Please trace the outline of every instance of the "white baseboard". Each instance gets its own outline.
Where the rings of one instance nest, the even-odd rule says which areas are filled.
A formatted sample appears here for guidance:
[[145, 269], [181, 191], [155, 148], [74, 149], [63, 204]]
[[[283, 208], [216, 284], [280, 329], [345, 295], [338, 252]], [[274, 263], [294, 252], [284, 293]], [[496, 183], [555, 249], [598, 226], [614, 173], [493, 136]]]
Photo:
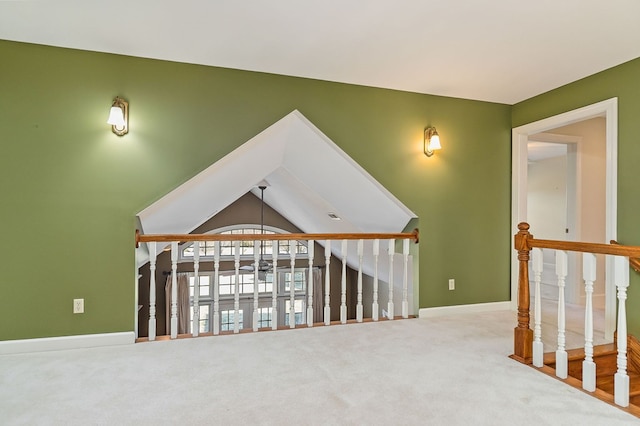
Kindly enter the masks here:
[[131, 332], [107, 333], [101, 334], [79, 335], [44, 338], [25, 339], [19, 340], [0, 341], [0, 355], [49, 351], [108, 346], [131, 344], [135, 343], [135, 334], [132, 330]]
[[499, 302], [483, 303], [463, 305], [449, 306], [426, 308], [421, 308], [419, 311], [419, 318], [430, 318], [451, 315], [496, 311], [511, 310], [511, 301], [505, 301], [503, 302]]

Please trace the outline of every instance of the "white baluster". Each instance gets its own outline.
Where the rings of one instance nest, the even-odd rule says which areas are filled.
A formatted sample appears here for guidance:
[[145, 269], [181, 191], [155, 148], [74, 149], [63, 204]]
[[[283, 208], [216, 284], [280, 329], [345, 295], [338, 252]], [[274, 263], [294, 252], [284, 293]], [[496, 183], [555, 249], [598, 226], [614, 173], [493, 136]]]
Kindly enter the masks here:
[[624, 407], [629, 406], [629, 377], [627, 374], [627, 328], [626, 309], [627, 289], [629, 285], [629, 269], [628, 258], [619, 256], [614, 257], [614, 275], [618, 293], [617, 345], [618, 349], [617, 364], [617, 371], [614, 377], [614, 400], [617, 405]]
[[596, 278], [596, 256], [591, 253], [583, 253], [583, 277], [585, 284], [586, 305], [585, 308], [585, 358], [582, 369], [582, 388], [591, 392], [595, 391], [596, 385], [596, 365], [593, 360], [593, 309], [592, 305], [593, 283]]
[[253, 310], [253, 331], [258, 331], [259, 314], [258, 310], [259, 300], [258, 290], [259, 278], [259, 272], [260, 252], [260, 247], [261, 241], [254, 241], [254, 275]]
[[541, 248], [533, 248], [532, 253], [532, 270], [534, 278], [534, 331], [533, 354], [533, 365], [537, 367], [543, 367], [543, 343], [541, 339], [542, 330], [541, 327], [541, 303], [540, 294], [541, 276], [543, 268], [543, 253]]
[[200, 290], [199, 279], [199, 262], [200, 242], [196, 241], [193, 245], [194, 255], [194, 285], [193, 308], [192, 335], [193, 337], [197, 337], [199, 334], [199, 294]]
[[290, 299], [289, 322], [289, 328], [295, 328], [295, 281], [295, 277], [294, 273], [295, 269], [296, 241], [294, 240], [289, 241], [290, 265], [291, 270], [290, 289]]
[[170, 325], [171, 333], [171, 339], [177, 338], [178, 322], [177, 313], [178, 309], [177, 294], [178, 296], [177, 270], [178, 248], [178, 242], [175, 241], [171, 243], [172, 280], [171, 307], [171, 321]]
[[341, 297], [340, 316], [340, 320], [342, 324], [346, 324], [347, 320], [346, 292], [346, 272], [347, 250], [347, 240], [342, 240], [342, 250], [341, 254], [342, 260], [341, 288]]
[[409, 240], [404, 238], [403, 243], [403, 262], [404, 266], [403, 275], [403, 288], [402, 311], [402, 317], [406, 319], [409, 317], [408, 300], [408, 269], [409, 247]]
[[331, 240], [326, 240], [325, 247], [325, 295], [324, 318], [324, 325], [329, 326], [331, 321], [330, 302], [330, 270], [331, 248]]
[[378, 288], [378, 271], [379, 249], [379, 239], [375, 239], [373, 242], [374, 269], [373, 286], [372, 318], [374, 322], [379, 320]]
[[392, 240], [388, 240], [389, 270], [389, 288], [388, 313], [388, 319], [393, 321], [394, 317], [394, 309], [393, 292], [394, 288], [393, 277], [393, 260], [395, 253], [395, 240], [391, 239]]
[[236, 240], [234, 244], [235, 251], [234, 256], [235, 280], [234, 306], [234, 333], [239, 333], [239, 301], [240, 279], [240, 275], [239, 271], [240, 265], [240, 241]]
[[307, 284], [308, 297], [307, 308], [307, 323], [308, 327], [313, 327], [314, 314], [313, 307], [313, 292], [314, 288], [313, 271], [314, 245], [314, 241], [310, 239], [307, 243], [308, 265], [309, 270]]
[[558, 289], [559, 293], [558, 300], [558, 331], [556, 357], [556, 376], [564, 379], [567, 378], [568, 372], [568, 357], [565, 348], [565, 281], [567, 274], [567, 255], [566, 251], [556, 250], [556, 271], [558, 282]]
[[277, 330], [278, 326], [278, 311], [277, 307], [278, 285], [278, 278], [277, 269], [279, 249], [279, 243], [276, 239], [272, 243], [272, 259], [273, 263], [272, 282], [272, 307], [271, 320], [272, 330]]
[[356, 322], [362, 322], [363, 320], [362, 290], [362, 275], [364, 240], [360, 239], [357, 246], [357, 252], [359, 260], [358, 274], [357, 279], [357, 295], [356, 318]]
[[154, 341], [156, 337], [156, 275], [157, 247], [157, 242], [152, 242], [148, 244], [150, 260], [150, 276], [149, 299], [149, 314], [148, 335], [149, 341]]
[[214, 290], [213, 325], [213, 335], [218, 335], [220, 331], [220, 324], [219, 301], [219, 277], [220, 255], [220, 241], [215, 241], [214, 244]]

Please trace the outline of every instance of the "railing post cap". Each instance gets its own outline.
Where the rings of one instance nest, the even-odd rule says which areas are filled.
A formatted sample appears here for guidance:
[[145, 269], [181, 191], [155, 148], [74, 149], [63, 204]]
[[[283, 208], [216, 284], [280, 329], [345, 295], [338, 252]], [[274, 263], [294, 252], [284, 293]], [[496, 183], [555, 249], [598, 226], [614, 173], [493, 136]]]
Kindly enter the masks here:
[[530, 225], [526, 222], [520, 222], [518, 225], [519, 232], [520, 231], [527, 231], [530, 229]]

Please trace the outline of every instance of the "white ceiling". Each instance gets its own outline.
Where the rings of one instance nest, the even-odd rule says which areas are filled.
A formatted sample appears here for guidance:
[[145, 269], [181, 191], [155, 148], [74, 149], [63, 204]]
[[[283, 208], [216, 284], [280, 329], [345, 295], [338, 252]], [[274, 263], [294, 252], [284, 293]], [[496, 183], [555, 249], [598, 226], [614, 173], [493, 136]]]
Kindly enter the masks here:
[[19, 41], [167, 60], [266, 72], [424, 93], [512, 104], [640, 56], [640, 0], [488, 0], [303, 0], [181, 0], [161, 1], [139, 0], [82, 1], [47, 0], [43, 1], [0, 1], [0, 39]]

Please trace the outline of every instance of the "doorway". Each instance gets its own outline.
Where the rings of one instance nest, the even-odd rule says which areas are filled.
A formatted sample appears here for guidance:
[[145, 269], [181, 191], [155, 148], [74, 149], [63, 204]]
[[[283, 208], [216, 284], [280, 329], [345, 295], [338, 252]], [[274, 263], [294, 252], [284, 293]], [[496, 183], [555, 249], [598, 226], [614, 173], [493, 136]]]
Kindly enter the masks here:
[[[617, 218], [617, 97], [602, 102], [522, 126], [513, 129], [512, 148], [513, 171], [512, 194], [512, 230], [517, 229], [517, 223], [528, 221], [528, 193], [529, 143], [530, 139], [540, 139], [539, 134], [553, 133], [555, 129], [598, 118], [604, 123], [605, 145], [605, 161], [604, 182], [600, 182], [602, 186], [604, 205], [601, 221], [603, 225], [603, 235], [596, 238], [583, 230], [592, 228], [579, 225], [582, 218], [577, 209], [573, 211], [571, 205], [580, 206], [580, 197], [592, 188], [581, 188], [580, 179], [576, 180], [575, 187], [571, 188], [572, 182], [567, 181], [567, 195], [573, 192], [576, 198], [571, 202], [571, 196], [567, 197], [567, 224], [573, 221], [573, 226], [569, 225], [565, 228], [566, 239], [599, 242], [606, 242], [616, 238]], [[612, 267], [611, 260], [603, 261], [603, 286], [600, 304], [604, 307], [604, 333], [606, 339], [612, 339], [615, 326], [616, 303], [615, 288], [612, 277]], [[517, 257], [514, 250], [512, 257], [512, 278], [511, 291], [513, 308], [517, 309], [517, 290], [518, 268]], [[575, 285], [573, 293], [568, 292], [568, 299], [579, 302], [581, 298], [580, 285]], [[540, 235], [532, 225], [531, 232], [539, 238], [563, 239], [553, 236]], [[571, 143], [575, 143], [576, 151], [579, 144], [571, 141], [565, 141], [569, 159]], [[580, 155], [576, 155], [575, 168], [579, 175], [580, 166]], [[571, 269], [579, 271], [579, 261], [575, 260]], [[557, 140], [542, 140], [548, 143], [561, 143]], [[567, 167], [571, 169], [571, 162], [567, 161]], [[576, 273], [576, 281], [581, 281]]]

